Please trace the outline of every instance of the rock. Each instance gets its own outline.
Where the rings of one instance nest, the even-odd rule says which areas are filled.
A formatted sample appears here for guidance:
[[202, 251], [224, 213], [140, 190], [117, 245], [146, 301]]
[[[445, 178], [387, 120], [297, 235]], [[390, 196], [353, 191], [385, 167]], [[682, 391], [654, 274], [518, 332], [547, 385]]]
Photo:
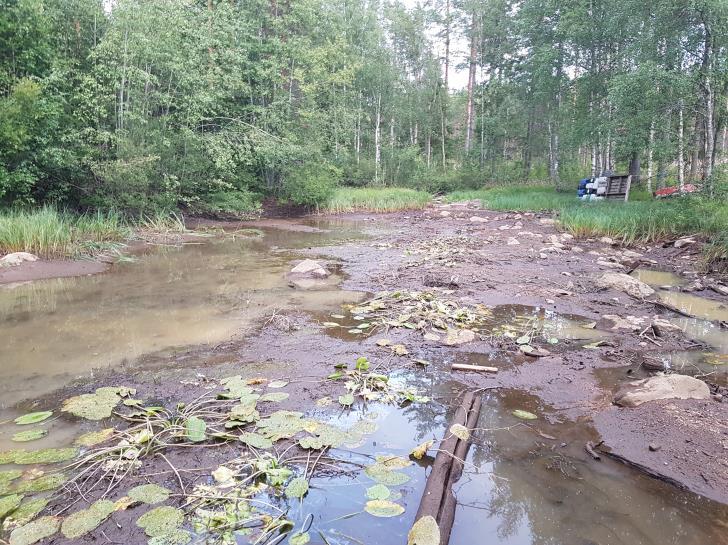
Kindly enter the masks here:
[[444, 211], [441, 211], [439, 215], [442, 217], [447, 217], [451, 216], [451, 212], [443, 210]]
[[625, 292], [631, 296], [640, 299], [648, 297], [654, 294], [655, 290], [645, 283], [632, 276], [623, 273], [615, 272], [608, 272], [599, 277], [596, 282], [599, 287], [605, 288], [609, 288]]
[[660, 450], [661, 449], [661, 445], [653, 443], [650, 443], [648, 447], [649, 450], [653, 452], [656, 452]]
[[507, 241], [507, 245], [519, 245], [520, 243], [517, 239], [513, 237], [509, 237]]
[[541, 218], [538, 222], [542, 225], [553, 225], [556, 223], [554, 219], [550, 218]]
[[603, 259], [597, 259], [596, 264], [600, 266], [617, 270], [625, 270], [625, 266], [620, 263], [618, 263], [610, 261]]
[[0, 259], [0, 267], [9, 266], [15, 266], [19, 265], [24, 262], [34, 262], [38, 260], [38, 257], [33, 254], [26, 252], [14, 252], [6, 255]]
[[584, 249], [578, 246], [573, 246], [571, 249], [572, 252], [577, 253], [583, 253]]
[[674, 247], [677, 248], [682, 248], [695, 243], [696, 242], [693, 238], [689, 237], [685, 237], [685, 238], [678, 239], [678, 240], [674, 242]]
[[544, 253], [539, 253], [539, 258], [542, 259], [547, 259], [548, 257], [548, 255]]
[[626, 259], [638, 259], [644, 256], [643, 255], [643, 254], [629, 250], [623, 250], [621, 253], [623, 258]]
[[498, 230], [502, 230], [501, 231], [505, 230], [509, 230], [510, 228], [510, 227], [506, 225], [501, 225], [503, 226], [498, 227]]
[[671, 331], [679, 331], [683, 329], [679, 326], [674, 324], [662, 318], [655, 316], [652, 321], [652, 326], [662, 330]]
[[627, 316], [625, 319], [617, 315], [603, 315], [602, 318], [608, 320], [614, 324], [610, 329], [615, 330], [624, 329], [632, 331], [638, 331], [644, 328], [644, 319], [633, 316]]
[[484, 223], [488, 221], [487, 218], [482, 217], [478, 216], [473, 216], [469, 218], [469, 221], [475, 223]]
[[330, 273], [317, 261], [309, 259], [306, 259], [294, 267], [290, 272], [293, 275], [301, 275], [310, 276], [318, 278], [324, 278], [328, 277]]
[[574, 239], [574, 236], [568, 233], [563, 233], [561, 236], [561, 240], [565, 241]]
[[458, 330], [450, 329], [448, 331], [446, 339], [443, 341], [445, 345], [454, 346], [463, 344], [474, 341], [476, 337], [474, 331], [467, 329], [462, 329]]
[[599, 241], [605, 244], [611, 245], [615, 245], [617, 243], [612, 238], [604, 236], [606, 237], [600, 237]]
[[709, 388], [705, 382], [690, 376], [673, 374], [669, 375], [661, 374], [647, 379], [633, 382], [617, 393], [614, 399], [615, 404], [625, 407], [635, 407], [646, 402], [664, 399], [710, 399], [711, 394]]
[[728, 296], [728, 286], [721, 285], [719, 284], [711, 284], [710, 289], [721, 295]]

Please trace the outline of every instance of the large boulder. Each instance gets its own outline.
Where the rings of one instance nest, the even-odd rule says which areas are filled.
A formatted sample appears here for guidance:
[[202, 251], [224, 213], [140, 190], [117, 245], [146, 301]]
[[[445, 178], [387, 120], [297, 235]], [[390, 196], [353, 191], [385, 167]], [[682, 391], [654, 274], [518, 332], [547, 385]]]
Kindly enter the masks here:
[[16, 266], [21, 264], [24, 262], [33, 262], [38, 260], [38, 257], [33, 254], [26, 252], [14, 252], [6, 255], [0, 259], [0, 267], [11, 266]]
[[655, 293], [655, 290], [645, 283], [636, 278], [624, 273], [614, 272], [607, 272], [597, 279], [597, 286], [604, 288], [609, 288], [624, 292], [633, 297], [640, 299], [649, 297]]
[[710, 391], [706, 383], [691, 376], [673, 374], [669, 375], [660, 374], [650, 378], [630, 383], [616, 394], [614, 400], [615, 404], [626, 407], [634, 407], [646, 402], [664, 399], [710, 399]]

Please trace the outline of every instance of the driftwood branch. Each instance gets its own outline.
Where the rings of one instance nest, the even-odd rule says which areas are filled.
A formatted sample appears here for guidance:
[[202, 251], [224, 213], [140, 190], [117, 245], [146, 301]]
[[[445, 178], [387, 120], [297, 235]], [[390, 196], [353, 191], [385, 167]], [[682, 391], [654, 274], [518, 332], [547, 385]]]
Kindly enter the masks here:
[[[456, 500], [452, 490], [453, 484], [460, 479], [470, 443], [470, 438], [463, 440], [450, 432], [448, 428], [441, 443], [426, 484], [416, 517], [416, 521], [425, 516], [432, 516], [437, 522], [440, 532], [440, 545], [447, 545], [454, 521]], [[451, 426], [457, 424], [464, 426], [471, 432], [476, 428], [481, 406], [481, 396], [467, 391], [451, 422]]]

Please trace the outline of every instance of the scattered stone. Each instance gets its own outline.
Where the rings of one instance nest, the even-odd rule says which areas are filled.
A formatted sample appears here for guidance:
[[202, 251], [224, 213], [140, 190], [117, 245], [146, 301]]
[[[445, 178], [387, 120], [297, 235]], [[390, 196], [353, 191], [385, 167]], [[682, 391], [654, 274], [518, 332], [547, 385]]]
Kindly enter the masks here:
[[16, 266], [21, 264], [24, 262], [34, 262], [38, 260], [38, 257], [33, 254], [26, 252], [14, 252], [6, 255], [0, 259], [0, 267], [12, 266]]
[[474, 332], [468, 329], [464, 329], [458, 330], [450, 329], [447, 334], [447, 338], [443, 341], [445, 345], [452, 346], [459, 345], [474, 341], [476, 337]]
[[660, 450], [662, 446], [654, 443], [650, 443], [652, 444], [649, 444], [648, 449], [653, 452], [656, 452]]
[[584, 251], [583, 248], [582, 248], [578, 246], [573, 246], [571, 249], [572, 252], [577, 253], [581, 253]]
[[502, 230], [501, 231], [505, 230], [509, 230], [510, 228], [511, 227], [507, 225], [503, 225], [499, 227], [498, 226], [498, 230]]
[[624, 329], [632, 331], [637, 331], [644, 328], [644, 319], [633, 316], [627, 316], [625, 319], [617, 315], [604, 315], [603, 318], [610, 321], [614, 324], [610, 329], [615, 330]]
[[625, 266], [620, 263], [615, 262], [599, 258], [596, 263], [600, 266], [617, 270], [625, 270]]
[[625, 407], [635, 407], [646, 402], [664, 399], [710, 399], [711, 394], [709, 388], [705, 382], [690, 376], [673, 374], [669, 375], [662, 374], [643, 380], [632, 382], [617, 393], [614, 399], [615, 404]]
[[439, 215], [442, 217], [447, 217], [451, 216], [451, 212], [443, 210], [444, 211], [441, 211]]
[[556, 224], [555, 220], [551, 218], [541, 218], [538, 222], [542, 225], [547, 225], [551, 226]]
[[633, 297], [640, 299], [648, 297], [654, 294], [655, 290], [645, 283], [632, 276], [623, 273], [613, 272], [607, 272], [597, 279], [597, 286], [604, 288], [610, 288], [624, 292]]
[[674, 247], [677, 248], [682, 248], [693, 244], [696, 242], [694, 238], [688, 237], [684, 237], [674, 242]]
[[600, 237], [599, 241], [605, 244], [612, 245], [616, 245], [616, 242], [612, 238], [604, 236], [606, 237]]
[[484, 223], [488, 221], [487, 218], [482, 217], [478, 216], [473, 216], [469, 218], [469, 221], [475, 223]]
[[291, 274], [298, 275], [305, 275], [320, 278], [326, 278], [331, 274], [316, 260], [306, 259], [294, 267], [290, 272]]
[[509, 237], [507, 241], [507, 245], [520, 245], [520, 243], [517, 239], [513, 237]]

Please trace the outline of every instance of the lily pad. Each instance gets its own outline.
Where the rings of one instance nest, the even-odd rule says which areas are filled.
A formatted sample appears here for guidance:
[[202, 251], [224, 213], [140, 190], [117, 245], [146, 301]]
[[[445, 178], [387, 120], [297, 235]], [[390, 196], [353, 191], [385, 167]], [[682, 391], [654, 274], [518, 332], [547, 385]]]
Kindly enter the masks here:
[[76, 416], [90, 420], [99, 420], [110, 417], [113, 410], [123, 397], [134, 395], [135, 390], [124, 387], [103, 387], [98, 389], [92, 394], [84, 394], [67, 399], [63, 403], [61, 410], [64, 412], [68, 412]]
[[410, 479], [409, 475], [403, 473], [394, 471], [381, 464], [376, 463], [367, 467], [364, 472], [373, 480], [381, 484], [388, 486], [399, 486], [408, 482]]
[[27, 425], [39, 423], [49, 418], [53, 415], [53, 411], [43, 411], [39, 412], [35, 412], [26, 414], [19, 417], [14, 420], [15, 424], [20, 425]]
[[170, 506], [162, 506], [153, 509], [145, 513], [137, 520], [136, 525], [144, 530], [147, 536], [152, 537], [157, 537], [172, 533], [180, 527], [184, 520], [184, 515], [181, 510]]
[[416, 459], [420, 460], [426, 455], [428, 450], [434, 445], [434, 440], [430, 440], [425, 442], [424, 442], [419, 445], [412, 450], [410, 454]]
[[276, 411], [265, 418], [258, 421], [257, 426], [260, 433], [274, 442], [284, 438], [291, 438], [296, 434], [304, 430], [306, 426], [306, 421], [302, 419], [303, 413], [291, 411]]
[[17, 464], [23, 465], [26, 464], [46, 464], [62, 462], [69, 460], [77, 456], [79, 452], [77, 448], [50, 448], [33, 451], [17, 451], [12, 461]]
[[289, 545], [306, 545], [310, 540], [310, 534], [307, 532], [295, 532], [289, 539]]
[[251, 447], [259, 449], [267, 449], [272, 447], [273, 443], [269, 438], [264, 436], [257, 433], [245, 432], [240, 435], [240, 441]]
[[46, 507], [50, 500], [44, 498], [25, 501], [17, 508], [12, 513], [10, 517], [4, 521], [4, 525], [13, 526], [21, 526], [26, 524], [32, 520]]
[[268, 383], [268, 387], [277, 389], [278, 388], [282, 388], [288, 385], [290, 383], [287, 381], [279, 380], [275, 380]]
[[168, 499], [171, 492], [169, 489], [152, 483], [153, 484], [148, 484], [137, 486], [129, 490], [127, 494], [133, 501], [151, 505], [164, 502]]
[[366, 493], [366, 497], [371, 500], [385, 500], [390, 498], [391, 493], [390, 489], [386, 486], [382, 484], [377, 484], [367, 489]]
[[185, 435], [188, 440], [195, 442], [200, 442], [206, 440], [206, 430], [207, 426], [205, 421], [195, 416], [192, 416], [187, 419], [185, 423]]
[[409, 531], [408, 536], [407, 545], [440, 545], [441, 536], [439, 527], [434, 517], [428, 515], [420, 518]]
[[347, 407], [351, 406], [354, 402], [354, 398], [353, 394], [349, 393], [346, 394], [341, 396], [339, 396], [338, 400], [341, 405]]
[[61, 531], [66, 538], [72, 539], [76, 539], [95, 529], [107, 519], [114, 511], [114, 502], [107, 500], [98, 500], [92, 504], [86, 509], [73, 513], [64, 519], [61, 526]]
[[44, 429], [32, 429], [16, 433], [12, 436], [11, 440], [15, 442], [27, 442], [43, 438], [48, 434], [48, 430]]
[[289, 398], [290, 394], [283, 392], [270, 392], [262, 395], [259, 400], [261, 402], [280, 402], [285, 400]]
[[31, 545], [55, 534], [60, 529], [61, 523], [61, 517], [46, 516], [15, 529], [11, 534], [9, 541], [10, 545]]
[[449, 430], [452, 434], [463, 441], [467, 441], [470, 437], [470, 432], [467, 427], [460, 424], [453, 424]]
[[185, 530], [177, 529], [173, 531], [159, 536], [152, 537], [148, 541], [148, 545], [186, 545], [192, 541], [192, 537], [191, 533]]
[[49, 473], [32, 479], [22, 480], [16, 484], [15, 491], [21, 493], [34, 493], [47, 491], [56, 489], [63, 485], [67, 481], [67, 477], [61, 473]]
[[106, 428], [101, 430], [89, 432], [78, 437], [73, 443], [78, 446], [91, 447], [103, 443], [112, 437], [115, 431], [115, 428]]
[[512, 412], [512, 414], [516, 417], [520, 419], [529, 420], [534, 420], [538, 418], [537, 415], [534, 414], [530, 412], [523, 410], [517, 409]]
[[373, 516], [386, 518], [398, 516], [405, 512], [404, 507], [399, 504], [386, 500], [371, 500], [365, 503], [365, 511]]
[[285, 490], [285, 495], [290, 498], [301, 498], [308, 492], [309, 488], [308, 482], [305, 478], [301, 477], [297, 477], [292, 480], [288, 485]]
[[21, 494], [14, 494], [0, 498], [0, 519], [5, 517], [19, 507], [24, 496]]

